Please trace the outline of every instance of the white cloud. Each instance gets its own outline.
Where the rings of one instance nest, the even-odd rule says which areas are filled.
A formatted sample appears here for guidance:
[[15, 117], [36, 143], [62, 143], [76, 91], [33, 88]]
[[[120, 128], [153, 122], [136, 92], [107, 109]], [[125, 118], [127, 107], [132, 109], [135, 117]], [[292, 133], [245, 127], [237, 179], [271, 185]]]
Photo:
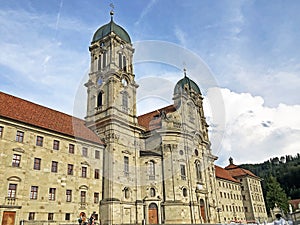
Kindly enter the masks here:
[[[222, 149], [217, 154], [220, 158], [219, 162], [225, 165], [227, 164], [227, 160], [231, 155], [237, 164], [242, 163], [253, 163], [262, 162], [269, 159], [270, 157], [286, 155], [294, 155], [300, 152], [300, 119], [298, 115], [300, 115], [300, 105], [289, 105], [281, 104], [277, 107], [268, 107], [264, 105], [264, 99], [259, 96], [253, 96], [248, 93], [236, 93], [226, 89], [221, 89], [225, 107], [226, 117], [226, 127], [223, 139], [221, 141], [221, 145]], [[209, 90], [208, 95], [212, 94], [215, 90]]]
[[[64, 39], [60, 41], [56, 40], [58, 20], [55, 23], [55, 15], [36, 14], [21, 10], [8, 10], [6, 11], [0, 10], [0, 32], [2, 35], [0, 43], [0, 64], [1, 70], [0, 75], [1, 83], [0, 87], [2, 90], [29, 100], [66, 112], [71, 113], [72, 107], [72, 102], [69, 97], [76, 92], [75, 88], [78, 82], [88, 68], [88, 63], [89, 57], [88, 52], [80, 52], [80, 49], [67, 47]], [[59, 25], [59, 32], [64, 33], [66, 29], [74, 29], [73, 32], [78, 31], [83, 28], [83, 24], [69, 18], [60, 18]], [[8, 81], [14, 85], [13, 91], [9, 86], [4, 86]], [[87, 26], [79, 32], [88, 31]]]
[[139, 25], [139, 24], [150, 11], [157, 1], [158, 0], [151, 0], [148, 4], [143, 10], [139, 17], [139, 18], [135, 23], [135, 25]]

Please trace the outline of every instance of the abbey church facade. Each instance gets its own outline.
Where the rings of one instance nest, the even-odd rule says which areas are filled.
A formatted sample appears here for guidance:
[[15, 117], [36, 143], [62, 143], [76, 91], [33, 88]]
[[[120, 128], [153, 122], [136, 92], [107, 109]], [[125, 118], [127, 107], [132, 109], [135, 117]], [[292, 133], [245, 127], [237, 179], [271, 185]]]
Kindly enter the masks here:
[[88, 216], [95, 211], [96, 222], [103, 224], [187, 224], [243, 222], [267, 219], [259, 177], [234, 165], [232, 161], [227, 168], [216, 167], [214, 163], [217, 158], [212, 152], [208, 135], [207, 125], [203, 109], [203, 97], [197, 84], [184, 73], [183, 78], [178, 81], [173, 90], [173, 104], [138, 117], [136, 110], [136, 95], [138, 88], [133, 70], [133, 59], [134, 49], [129, 35], [123, 28], [115, 23], [111, 14], [111, 21], [101, 27], [95, 32], [90, 46], [91, 64], [89, 78], [85, 85], [88, 93], [86, 118], [82, 120], [7, 94], [0, 92], [0, 147], [1, 159], [0, 166], [2, 182], [0, 196], [0, 223], [5, 224], [32, 224], [36, 221], [45, 221], [49, 224], [68, 224], [75, 223], [80, 213], [85, 212]]

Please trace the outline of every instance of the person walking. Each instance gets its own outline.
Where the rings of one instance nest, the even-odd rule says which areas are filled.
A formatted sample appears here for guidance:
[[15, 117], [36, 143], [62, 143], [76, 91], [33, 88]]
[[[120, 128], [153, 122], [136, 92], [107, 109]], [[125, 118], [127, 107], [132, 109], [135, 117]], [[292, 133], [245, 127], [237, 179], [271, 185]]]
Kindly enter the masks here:
[[284, 218], [283, 220], [281, 213], [280, 215], [279, 213], [275, 215], [276, 218], [274, 222], [274, 225], [288, 225], [288, 224]]

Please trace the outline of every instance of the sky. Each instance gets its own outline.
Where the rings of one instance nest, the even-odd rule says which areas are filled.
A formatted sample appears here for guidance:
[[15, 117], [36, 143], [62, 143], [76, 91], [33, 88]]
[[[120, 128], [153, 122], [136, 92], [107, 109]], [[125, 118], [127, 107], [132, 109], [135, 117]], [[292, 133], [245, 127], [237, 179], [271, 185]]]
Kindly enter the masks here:
[[[219, 157], [216, 163], [222, 166], [227, 165], [229, 156], [233, 157], [235, 163], [260, 163], [277, 156], [294, 155], [300, 152], [300, 28], [300, 1], [296, 0], [285, 1], [281, 0], [189, 0], [185, 1], [173, 0], [132, 0], [128, 1], [116, 0], [91, 0], [87, 1], [73, 0], [53, 0], [49, 1], [31, 0], [0, 0], [0, 91], [8, 93], [53, 109], [83, 118], [85, 109], [84, 100], [86, 91], [82, 85], [86, 82], [89, 69], [90, 55], [88, 49], [95, 31], [101, 26], [109, 22], [110, 3], [114, 5], [114, 21], [127, 30], [136, 50], [134, 69], [137, 82], [140, 86], [138, 90], [138, 110], [139, 114], [170, 104], [174, 87], [177, 81], [183, 77], [183, 68], [187, 68], [187, 75], [198, 84], [204, 96], [205, 112], [210, 128], [213, 153]], [[143, 53], [141, 49], [149, 43], [159, 43], [159, 46], [167, 50], [163, 53], [168, 56], [165, 61], [161, 61], [163, 51], [156, 49], [155, 54], [143, 61]], [[221, 96], [222, 103], [213, 101]], [[75, 107], [81, 104], [81, 111]], [[175, 51], [169, 52], [170, 47]]]

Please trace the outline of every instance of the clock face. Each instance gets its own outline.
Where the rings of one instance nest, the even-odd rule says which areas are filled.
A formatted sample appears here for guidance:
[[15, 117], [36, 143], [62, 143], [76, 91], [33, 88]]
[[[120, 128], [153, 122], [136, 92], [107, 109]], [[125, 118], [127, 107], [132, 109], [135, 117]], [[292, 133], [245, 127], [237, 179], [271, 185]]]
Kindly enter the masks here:
[[103, 81], [104, 80], [100, 77], [97, 82], [97, 83], [99, 86], [102, 85]]

